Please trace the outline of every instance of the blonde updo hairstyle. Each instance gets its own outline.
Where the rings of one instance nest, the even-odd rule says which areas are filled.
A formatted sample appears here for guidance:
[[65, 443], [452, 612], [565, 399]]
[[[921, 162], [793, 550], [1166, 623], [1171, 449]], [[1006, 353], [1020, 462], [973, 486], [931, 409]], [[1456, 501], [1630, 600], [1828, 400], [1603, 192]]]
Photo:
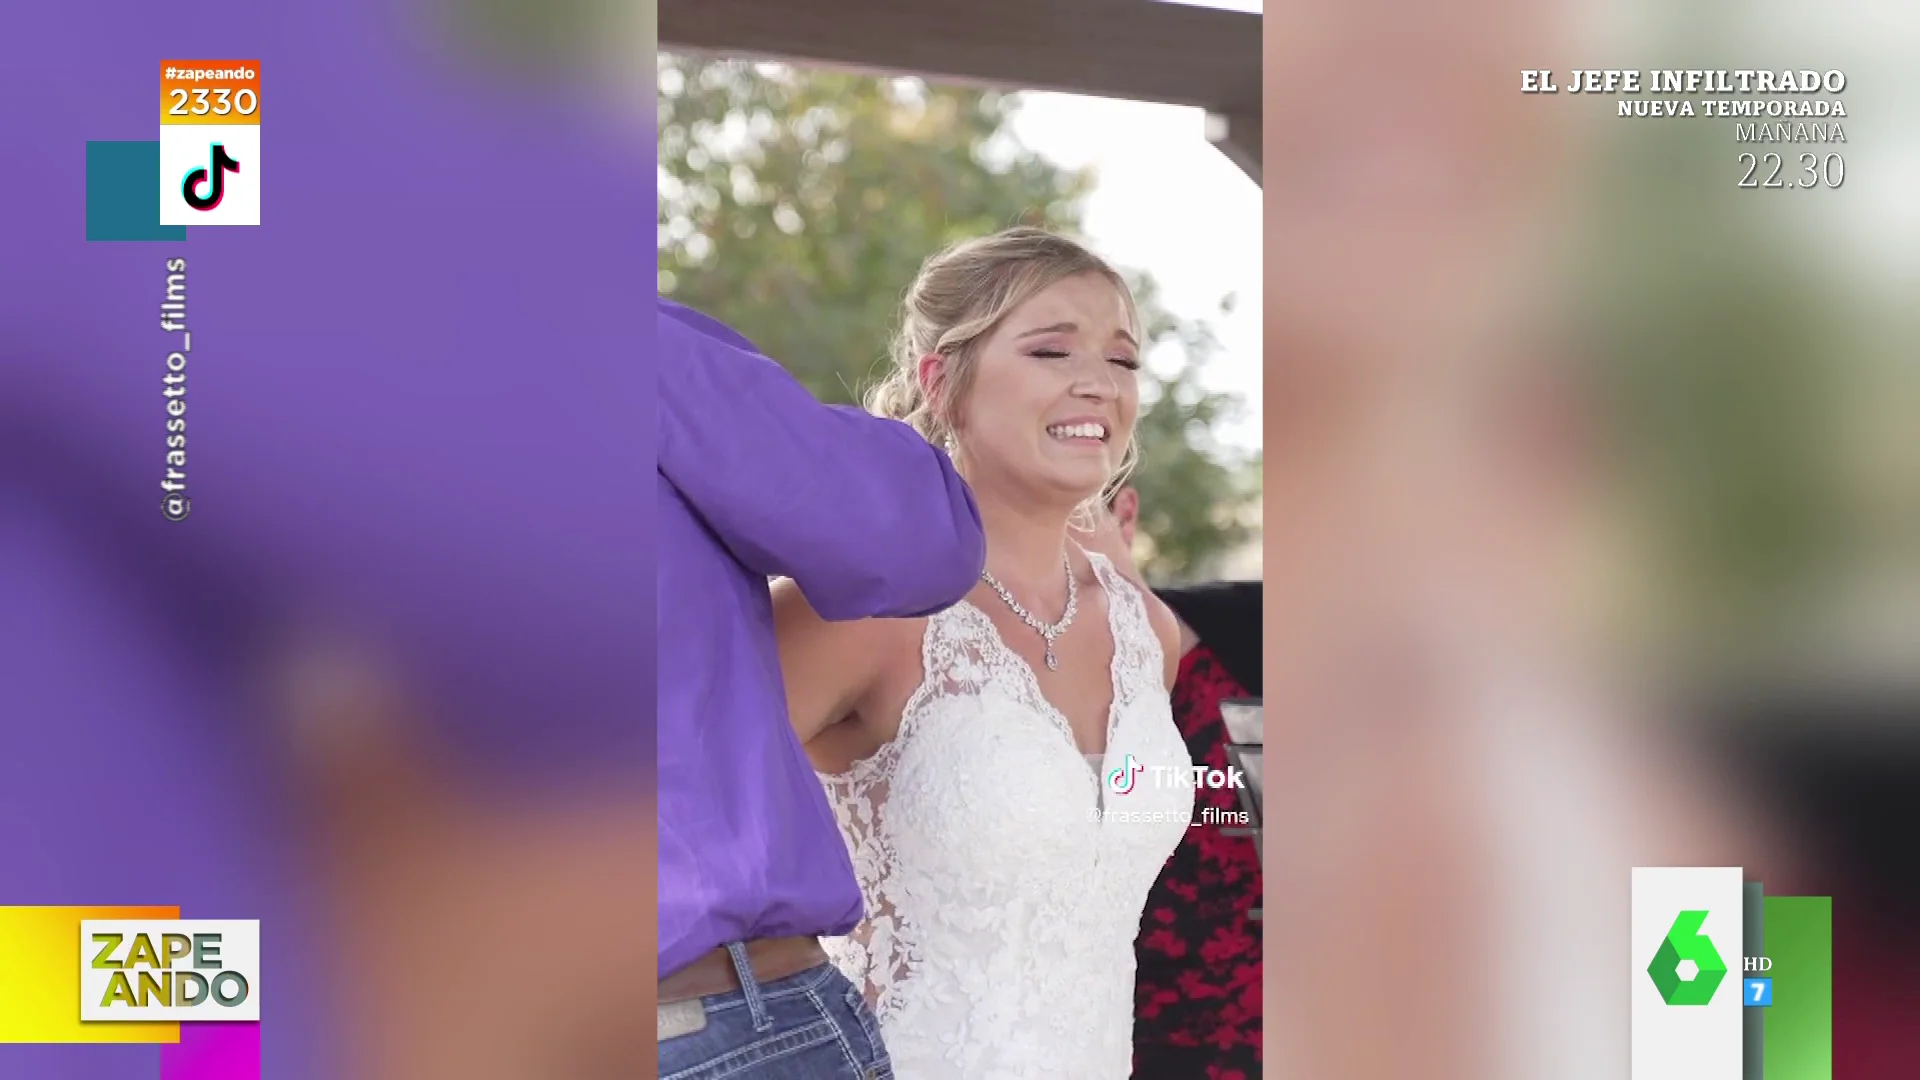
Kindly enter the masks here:
[[[1143, 339], [1137, 307], [1127, 283], [1109, 264], [1073, 240], [1041, 229], [1020, 227], [955, 244], [927, 259], [904, 299], [901, 324], [891, 350], [893, 369], [865, 398], [869, 412], [908, 423], [935, 445], [951, 448], [958, 437], [955, 420], [972, 384], [979, 348], [1011, 311], [1059, 281], [1084, 274], [1096, 274], [1113, 285], [1124, 301], [1136, 340]], [[1098, 493], [1081, 506], [1075, 519], [1088, 518], [1118, 491], [1138, 462], [1136, 434], [1129, 430], [1120, 465]], [[944, 370], [930, 397], [919, 380], [919, 360], [933, 353], [944, 358]]]

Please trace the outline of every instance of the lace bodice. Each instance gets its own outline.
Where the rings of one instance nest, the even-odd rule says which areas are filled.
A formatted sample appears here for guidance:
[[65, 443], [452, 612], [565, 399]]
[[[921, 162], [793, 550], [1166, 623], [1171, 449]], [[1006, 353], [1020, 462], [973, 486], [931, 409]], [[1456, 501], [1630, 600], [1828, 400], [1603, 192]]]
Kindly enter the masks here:
[[[1043, 696], [1032, 668], [1006, 645], [986, 613], [964, 602], [928, 620], [923, 641], [924, 679], [904, 709], [896, 738], [846, 773], [822, 777], [852, 856], [866, 904], [866, 919], [851, 936], [825, 942], [836, 964], [868, 991], [900, 1080], [1119, 1080], [1131, 1074], [1135, 939], [1147, 893], [1189, 824], [1194, 792], [1174, 779], [1188, 775], [1191, 762], [1170, 713], [1161, 649], [1139, 592], [1102, 556], [1091, 554], [1092, 565], [1105, 593], [1114, 648], [1107, 747], [1098, 773], [1080, 753], [1066, 719]], [[1132, 768], [1136, 780], [1125, 794], [1106, 784], [1105, 776]]]

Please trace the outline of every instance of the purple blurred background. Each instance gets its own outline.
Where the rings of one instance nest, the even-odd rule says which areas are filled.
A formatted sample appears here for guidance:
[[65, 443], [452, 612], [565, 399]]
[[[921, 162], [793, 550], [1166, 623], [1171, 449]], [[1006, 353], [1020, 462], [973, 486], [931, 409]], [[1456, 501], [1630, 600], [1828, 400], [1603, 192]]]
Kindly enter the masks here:
[[[10, 106], [1, 194], [13, 209], [0, 279], [0, 846], [0, 904], [179, 904], [187, 917], [262, 919], [266, 1076], [530, 1076], [527, 1068], [651, 1057], [614, 1016], [621, 968], [650, 957], [654, 659], [651, 533], [652, 392], [650, 12], [633, 6], [355, 3], [284, 7], [219, 2], [178, 8], [119, 3], [35, 6], [13, 14], [0, 88]], [[85, 142], [155, 139], [161, 59], [257, 59], [262, 74], [262, 225], [191, 230], [185, 242], [85, 242]], [[166, 447], [161, 376], [174, 336], [158, 328], [167, 258], [186, 258], [190, 519], [172, 524], [159, 513]], [[153, 1048], [0, 1046], [0, 1076], [79, 1078], [152, 1075]]]

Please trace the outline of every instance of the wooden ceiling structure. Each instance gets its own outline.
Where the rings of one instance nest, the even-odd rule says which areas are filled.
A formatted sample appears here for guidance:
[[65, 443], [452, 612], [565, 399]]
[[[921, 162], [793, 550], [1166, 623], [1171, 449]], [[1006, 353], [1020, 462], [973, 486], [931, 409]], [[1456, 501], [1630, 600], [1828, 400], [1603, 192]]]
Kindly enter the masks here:
[[1207, 111], [1207, 137], [1257, 184], [1261, 181], [1261, 16], [1154, 0], [658, 0], [658, 40], [661, 51], [840, 68], [1005, 89], [1050, 91], [1197, 107]]

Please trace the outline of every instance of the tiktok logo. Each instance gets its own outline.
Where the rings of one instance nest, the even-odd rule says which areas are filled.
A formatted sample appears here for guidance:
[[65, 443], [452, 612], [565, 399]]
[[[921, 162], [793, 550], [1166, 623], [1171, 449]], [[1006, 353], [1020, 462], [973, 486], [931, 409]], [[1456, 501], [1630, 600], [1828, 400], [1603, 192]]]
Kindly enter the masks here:
[[1107, 781], [1110, 788], [1114, 793], [1123, 795], [1129, 793], [1135, 788], [1138, 778], [1146, 768], [1129, 753], [1125, 756], [1123, 764], [1107, 774]]
[[[224, 176], [229, 172], [239, 174], [241, 164], [228, 154], [223, 144], [214, 142], [211, 149], [211, 168], [196, 168], [187, 174], [182, 189], [183, 198], [189, 206], [196, 210], [211, 211], [221, 203], [225, 193]], [[198, 189], [204, 184], [207, 190], [205, 195], [198, 194]]]

